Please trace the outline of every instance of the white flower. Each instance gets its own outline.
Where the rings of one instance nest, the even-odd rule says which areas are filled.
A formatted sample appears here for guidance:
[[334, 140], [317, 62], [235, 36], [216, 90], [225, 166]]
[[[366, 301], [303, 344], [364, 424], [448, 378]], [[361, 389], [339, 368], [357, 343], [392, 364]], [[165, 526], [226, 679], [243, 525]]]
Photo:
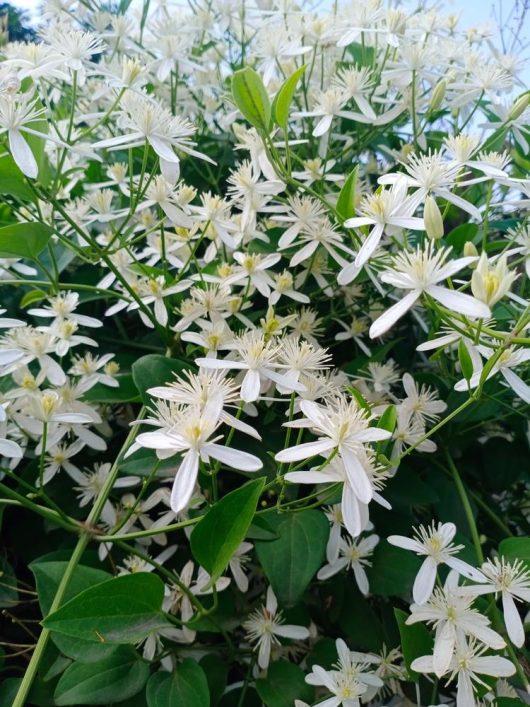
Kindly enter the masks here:
[[431, 242], [424, 250], [418, 248], [412, 252], [405, 251], [394, 257], [392, 268], [383, 272], [381, 276], [382, 281], [397, 288], [407, 290], [407, 294], [374, 322], [370, 329], [370, 337], [375, 338], [383, 334], [415, 304], [422, 294], [428, 295], [439, 302], [448, 309], [475, 318], [488, 318], [491, 314], [487, 305], [466, 294], [440, 286], [438, 283], [450, 277], [473, 261], [473, 257], [460, 258], [446, 264], [451, 248], [436, 250]]
[[443, 676], [448, 670], [456, 648], [459, 642], [467, 636], [471, 636], [492, 649], [499, 650], [505, 647], [505, 643], [502, 637], [490, 627], [490, 620], [472, 607], [473, 597], [462, 593], [462, 587], [457, 586], [457, 572], [451, 571], [443, 589], [435, 588], [431, 598], [424, 604], [411, 604], [411, 614], [405, 623], [412, 624], [423, 621], [434, 624], [436, 630], [434, 649], [432, 660], [433, 672], [439, 677]]
[[53, 297], [48, 298], [49, 305], [45, 305], [39, 308], [28, 309], [28, 313], [37, 317], [53, 319], [52, 325], [60, 323], [65, 320], [73, 321], [80, 326], [96, 328], [103, 326], [102, 322], [95, 318], [80, 314], [75, 311], [79, 304], [79, 294], [68, 291], [64, 291]]
[[[288, 229], [279, 241], [279, 249], [283, 250], [289, 247], [299, 246], [289, 262], [290, 267], [297, 266], [306, 260], [315, 258], [321, 251], [320, 246], [343, 268], [347, 267], [348, 263], [338, 251], [341, 251], [349, 256], [353, 256], [353, 251], [343, 243], [343, 236], [327, 218], [319, 219], [317, 218], [299, 230], [296, 236], [292, 236], [293, 230]], [[287, 238], [288, 233], [292, 235]]]
[[495, 265], [492, 267], [485, 252], [483, 252], [476, 267], [472, 273], [471, 284], [471, 288], [474, 296], [479, 300], [491, 307], [506, 295], [509, 291], [512, 284], [517, 277], [517, 273], [508, 269], [506, 253], [497, 259]]
[[175, 181], [175, 172], [178, 168], [180, 160], [174, 149], [213, 163], [210, 158], [194, 150], [191, 138], [196, 129], [187, 119], [174, 115], [164, 106], [156, 101], [129, 91], [125, 94], [120, 105], [123, 111], [123, 124], [128, 131], [121, 135], [94, 143], [92, 148], [123, 149], [141, 146], [148, 142], [156, 153], [160, 157], [162, 173], [170, 183]]
[[[521, 347], [510, 346], [504, 350], [487, 375], [486, 381], [498, 373], [503, 376], [508, 385], [525, 403], [530, 404], [530, 386], [523, 381], [512, 369], [515, 367], [525, 364], [530, 358], [530, 349], [525, 349]], [[458, 391], [466, 391], [468, 388], [473, 389], [477, 387], [482, 377], [482, 366], [474, 372], [469, 381], [462, 379], [455, 384], [454, 389]], [[487, 360], [495, 355], [495, 350], [479, 344], [476, 348], [480, 353]]]
[[310, 674], [306, 677], [306, 681], [311, 684], [325, 687], [334, 696], [319, 702], [319, 707], [360, 707], [360, 698], [368, 689], [366, 685], [357, 680], [353, 677], [336, 670], [328, 671], [324, 670], [321, 666], [314, 665]]
[[[107, 482], [111, 469], [111, 463], [106, 463], [102, 464], [96, 464], [93, 471], [77, 473], [77, 470], [70, 469], [70, 473], [79, 485], [73, 488], [78, 492], [79, 507], [84, 507], [96, 499]], [[141, 480], [138, 476], [118, 476], [114, 483], [114, 488], [127, 488], [139, 484]], [[116, 515], [115, 510], [111, 502], [107, 499], [104, 505], [101, 516], [102, 520], [109, 525], [113, 525], [116, 520]]]
[[409, 373], [405, 373], [402, 379], [402, 383], [407, 397], [403, 399], [401, 405], [410, 411], [414, 417], [423, 423], [427, 421], [436, 421], [441, 413], [446, 410], [447, 404], [437, 398], [437, 393], [426, 386], [417, 386], [413, 378]]
[[204, 409], [173, 404], [157, 408], [157, 417], [149, 419], [148, 423], [159, 427], [158, 431], [140, 433], [127, 453], [129, 454], [139, 447], [154, 449], [160, 459], [168, 458], [178, 453], [183, 453], [182, 461], [177, 469], [171, 493], [171, 508], [176, 514], [184, 509], [191, 499], [197, 478], [200, 460], [207, 463], [214, 459], [233, 468], [249, 472], [257, 471], [262, 468], [262, 461], [254, 455], [217, 444], [218, 436], [211, 438], [221, 423], [219, 405], [216, 400], [212, 405]]
[[298, 302], [309, 304], [311, 298], [295, 289], [295, 283], [293, 275], [287, 270], [283, 270], [282, 272], [274, 275], [273, 290], [269, 297], [269, 304], [273, 306], [276, 305], [282, 296], [286, 296]]
[[249, 584], [248, 579], [244, 571], [243, 567], [249, 560], [248, 554], [253, 547], [252, 543], [246, 542], [242, 542], [238, 547], [229, 562], [229, 567], [235, 582], [239, 590], [244, 593], [247, 592]]
[[[164, 327], [167, 325], [169, 317], [164, 299], [182, 291], [188, 288], [188, 284], [186, 281], [170, 286], [166, 286], [164, 275], [160, 275], [146, 280], [140, 283], [139, 288], [140, 299], [145, 305], [154, 304], [154, 315], [157, 322]], [[150, 328], [154, 327], [153, 323], [139, 307], [139, 303], [135, 301], [128, 306], [128, 310], [138, 310], [143, 323]]]
[[481, 569], [484, 576], [481, 586], [471, 586], [461, 588], [473, 596], [490, 593], [501, 594], [504, 618], [508, 635], [513, 644], [520, 648], [524, 645], [525, 637], [524, 626], [515, 603], [515, 598], [530, 604], [530, 573], [525, 567], [524, 563], [518, 560], [510, 562], [502, 558], [495, 557], [493, 560], [489, 559], [482, 565]]
[[[367, 528], [369, 521], [369, 505], [360, 500], [351, 484], [343, 462], [341, 458], [335, 456], [323, 469], [315, 468], [308, 471], [298, 471], [286, 473], [284, 478], [289, 482], [306, 484], [343, 483], [341, 504], [334, 507], [340, 510], [340, 517], [349, 534], [354, 538], [358, 536]], [[386, 475], [376, 466], [373, 455], [367, 450], [359, 450], [357, 454], [359, 461], [368, 477], [373, 490], [373, 500], [387, 509], [391, 508], [387, 501], [380, 495], [379, 491], [383, 485]], [[326, 556], [331, 563], [330, 557], [337, 557], [340, 534], [340, 526], [335, 522], [330, 533], [329, 548], [333, 542], [333, 554]]]
[[324, 513], [330, 524], [330, 532], [326, 548], [326, 560], [331, 564], [337, 560], [339, 556], [339, 552], [342, 528], [344, 527], [344, 520], [340, 504], [335, 504], [335, 505], [324, 508]]
[[268, 380], [278, 384], [289, 391], [304, 391], [303, 385], [285, 375], [278, 373], [275, 369], [284, 367], [278, 361], [280, 346], [271, 340], [266, 341], [264, 335], [259, 330], [254, 330], [243, 335], [235, 340], [233, 347], [241, 360], [224, 360], [209, 358], [197, 358], [195, 364], [208, 369], [238, 369], [246, 372], [241, 383], [241, 399], [245, 402], [253, 402], [259, 398], [261, 387], [263, 380]]
[[404, 446], [414, 446], [419, 452], [428, 453], [434, 453], [437, 449], [436, 443], [430, 439], [424, 439], [426, 433], [424, 420], [413, 413], [409, 406], [403, 403], [397, 406], [397, 416], [396, 425], [392, 437], [394, 442], [391, 454], [391, 460], [396, 462], [396, 470]]
[[368, 225], [373, 226], [368, 237], [363, 243], [355, 259], [353, 266], [348, 266], [348, 270], [342, 273], [338, 284], [346, 284], [349, 280], [349, 274], [352, 267], [359, 269], [367, 262], [377, 247], [384, 233], [395, 234], [401, 229], [425, 230], [424, 219], [412, 216], [416, 205], [406, 198], [407, 194], [407, 181], [403, 179], [395, 182], [391, 189], [382, 189], [374, 194], [369, 194], [364, 197], [359, 210], [361, 216], [348, 219], [344, 224], [346, 228], [355, 228]]
[[154, 179], [148, 186], [146, 192], [146, 199], [139, 203], [135, 208], [136, 213], [144, 209], [146, 209], [156, 204], [161, 208], [167, 218], [175, 225], [185, 228], [190, 228], [193, 224], [192, 220], [186, 211], [186, 205], [179, 203], [180, 192], [161, 175], [157, 175]]
[[270, 296], [273, 285], [273, 281], [271, 275], [266, 271], [278, 262], [281, 258], [281, 254], [275, 254], [263, 255], [259, 253], [252, 253], [234, 252], [233, 257], [239, 266], [234, 273], [224, 280], [224, 284], [228, 286], [234, 284], [241, 284], [249, 281], [258, 291], [262, 295], [267, 298]]
[[76, 465], [72, 464], [69, 460], [80, 452], [84, 448], [85, 444], [83, 440], [78, 439], [71, 444], [60, 444], [48, 449], [43, 476], [43, 484], [45, 484], [55, 476], [58, 471], [62, 468], [75, 480], [79, 480], [82, 473]]
[[57, 23], [51, 25], [43, 32], [46, 40], [56, 52], [64, 58], [66, 66], [73, 71], [80, 72], [79, 77], [81, 83], [84, 83], [85, 71], [85, 66], [93, 55], [102, 53], [105, 49], [101, 39], [94, 33], [72, 29], [69, 25]]
[[[23, 327], [27, 325], [27, 323], [21, 320], [0, 316], [0, 329], [8, 329], [20, 327]], [[7, 310], [0, 308], [0, 315], [3, 315]]]
[[52, 138], [47, 134], [34, 129], [30, 125], [42, 119], [45, 112], [44, 108], [37, 107], [36, 101], [26, 94], [15, 97], [0, 95], [0, 134], [7, 132], [10, 150], [14, 160], [23, 174], [30, 178], [35, 179], [38, 174], [38, 165], [31, 148], [22, 133], [36, 136], [46, 140]]
[[370, 350], [362, 340], [360, 337], [368, 332], [369, 324], [369, 320], [364, 317], [359, 317], [353, 316], [349, 324], [341, 320], [336, 321], [345, 329], [335, 335], [335, 341], [344, 341], [352, 339], [366, 356], [370, 357], [371, 353]]
[[210, 582], [211, 577], [202, 567], [198, 568], [197, 578], [193, 580], [195, 569], [194, 563], [190, 560], [184, 566], [179, 576], [180, 585], [172, 585], [166, 592], [162, 606], [163, 610], [174, 615], [180, 615], [183, 625], [178, 639], [189, 644], [195, 640], [196, 632], [186, 625], [194, 615], [193, 605], [188, 594], [196, 596], [210, 595], [213, 591], [222, 591], [227, 588], [230, 583], [230, 578], [222, 576], [216, 581], [213, 587]]
[[361, 451], [365, 443], [388, 439], [392, 433], [382, 429], [369, 426], [370, 418], [364, 410], [360, 409], [355, 401], [348, 401], [344, 398], [337, 398], [325, 407], [308, 400], [301, 400], [300, 408], [306, 418], [285, 424], [292, 427], [310, 427], [320, 438], [315, 441], [297, 445], [276, 453], [275, 459], [282, 463], [295, 462], [318, 455], [325, 456], [335, 452], [342, 460], [351, 488], [360, 501], [366, 504], [373, 498], [374, 492], [368, 474], [360, 459]]
[[361, 68], [353, 67], [351, 68], [343, 69], [338, 72], [335, 82], [344, 93], [348, 99], [353, 99], [357, 104], [362, 113], [368, 118], [372, 120], [376, 118], [376, 114], [368, 101], [366, 94], [370, 95], [375, 87], [371, 77], [371, 70], [365, 67]]
[[413, 539], [397, 535], [392, 535], [387, 538], [388, 542], [398, 547], [412, 551], [421, 556], [425, 555], [426, 557], [416, 577], [413, 588], [413, 597], [416, 604], [424, 604], [431, 595], [435, 584], [438, 565], [445, 564], [469, 579], [480, 582], [484, 580], [481, 573], [467, 563], [453, 556], [463, 549], [463, 545], [454, 545], [452, 541], [456, 532], [456, 526], [452, 523], [439, 523], [436, 527], [434, 523], [428, 529], [421, 525], [416, 531]]
[[281, 611], [278, 611], [277, 600], [270, 585], [266, 595], [266, 603], [252, 612], [243, 624], [245, 630], [250, 640], [255, 643], [255, 647], [258, 648], [258, 665], [265, 670], [269, 666], [271, 649], [274, 644], [280, 645], [279, 636], [296, 640], [306, 640], [309, 636], [309, 631], [306, 627], [293, 625], [285, 625]]
[[362, 594], [367, 595], [369, 591], [369, 582], [364, 568], [371, 564], [368, 558], [373, 554], [373, 550], [379, 541], [378, 535], [371, 535], [358, 541], [342, 538], [339, 542], [339, 557], [334, 561], [323, 566], [318, 572], [317, 577], [320, 580], [328, 579], [344, 569], [352, 568], [357, 585]]
[[453, 194], [450, 190], [456, 182], [461, 166], [458, 162], [445, 160], [439, 152], [420, 155], [413, 154], [405, 166], [409, 176], [398, 173], [384, 175], [378, 179], [380, 184], [393, 184], [400, 180], [404, 179], [408, 186], [417, 187], [417, 191], [412, 195], [411, 201], [417, 205], [425, 200], [426, 195], [433, 194], [442, 198], [467, 212], [475, 218], [481, 220], [480, 211], [473, 205], [464, 199]]
[[[457, 697], [456, 701], [457, 707], [475, 707], [479, 704], [475, 697], [475, 682], [489, 690], [490, 685], [482, 680], [477, 676], [484, 675], [496, 677], [508, 677], [514, 674], [516, 670], [514, 665], [507, 659], [499, 656], [483, 655], [487, 648], [478, 646], [475, 641], [468, 642], [464, 640], [459, 642], [454, 655], [449, 663], [447, 671], [451, 671], [449, 682], [457, 678]], [[437, 673], [434, 664], [434, 656], [423, 656], [414, 660], [411, 665], [412, 670], [423, 673]]]
[[326, 218], [326, 213], [320, 203], [311, 197], [296, 195], [288, 198], [288, 210], [285, 214], [275, 215], [273, 217], [274, 221], [291, 224], [282, 235], [278, 243], [279, 249], [283, 249], [290, 246], [300, 232], [306, 232], [312, 227], [315, 222]]
[[350, 651], [343, 639], [337, 639], [336, 644], [337, 653], [339, 658], [338, 663], [330, 670], [324, 670], [321, 666], [313, 665], [312, 670], [306, 677], [306, 682], [311, 685], [322, 686], [328, 689], [335, 696], [318, 703], [327, 707], [358, 707], [360, 703], [358, 699], [370, 689], [383, 687], [383, 682], [373, 670], [367, 670], [373, 662], [371, 656], [361, 653]]

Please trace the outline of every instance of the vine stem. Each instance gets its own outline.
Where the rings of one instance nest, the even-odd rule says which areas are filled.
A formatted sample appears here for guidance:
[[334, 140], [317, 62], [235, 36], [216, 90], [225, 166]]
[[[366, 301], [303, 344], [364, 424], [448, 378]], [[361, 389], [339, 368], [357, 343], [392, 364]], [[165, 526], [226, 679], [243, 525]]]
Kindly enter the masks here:
[[[91, 538], [90, 530], [98, 521], [118, 474], [119, 465], [125, 452], [132, 442], [138, 431], [139, 426], [135, 425], [130, 431], [110, 471], [106, 481], [97, 497], [85, 523], [85, 527], [79, 538], [68, 563], [50, 608], [48, 615], [54, 612], [60, 607], [78, 564]], [[50, 637], [49, 629], [43, 628], [13, 703], [12, 707], [24, 707], [27, 703], [27, 697], [35, 678]], [[138, 416], [140, 420], [145, 413], [145, 407], [142, 407]]]
[[478, 563], [481, 565], [484, 561], [483, 553], [479, 535], [472, 508], [463, 483], [457, 468], [449, 452], [445, 450], [446, 459], [448, 464], [467, 519], [473, 542]]
[[[479, 565], [483, 565], [484, 557], [477, 527], [469, 499], [457, 468], [449, 452], [445, 449], [446, 458], [454, 480], [470, 529], [477, 558]], [[506, 649], [513, 663], [519, 678], [524, 686], [526, 692], [530, 694], [530, 685], [511, 642], [508, 636], [506, 638]], [[493, 612], [496, 622], [500, 624], [499, 610], [495, 604]]]

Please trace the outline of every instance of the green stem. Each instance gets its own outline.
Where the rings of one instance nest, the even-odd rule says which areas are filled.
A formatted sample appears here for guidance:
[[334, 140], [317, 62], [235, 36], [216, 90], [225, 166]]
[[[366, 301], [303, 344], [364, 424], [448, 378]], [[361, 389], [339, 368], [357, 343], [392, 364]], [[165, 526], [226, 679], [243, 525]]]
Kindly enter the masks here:
[[27, 509], [32, 511], [48, 520], [52, 523], [61, 527], [71, 532], [79, 532], [79, 526], [75, 525], [74, 519], [70, 522], [64, 518], [57, 512], [53, 510], [35, 503], [21, 494], [20, 494], [4, 484], [0, 482], [0, 491], [10, 499]]
[[[49, 637], [49, 629], [43, 628], [36, 645], [29, 664], [27, 668], [13, 703], [11, 707], [24, 707], [27, 703], [27, 697], [48, 643]], [[50, 608], [50, 614], [58, 609], [65, 595], [72, 577], [84, 551], [89, 541], [89, 534], [83, 534], [79, 539], [75, 547], [69, 562], [64, 573]]]
[[[78, 564], [91, 538], [90, 530], [98, 521], [114, 485], [123, 455], [132, 442], [138, 431], [139, 426], [134, 426], [129, 433], [110, 471], [106, 481], [97, 497], [85, 523], [85, 531], [80, 535], [66, 568], [50, 608], [49, 615], [60, 607]], [[12, 707], [24, 707], [27, 703], [27, 697], [37, 673], [50, 637], [50, 629], [43, 628], [40, 635], [33, 653], [14, 701]], [[143, 406], [138, 417], [139, 420], [146, 412]]]
[[478, 494], [470, 490], [469, 492], [473, 499], [480, 507], [500, 529], [509, 537], [513, 537], [513, 533], [510, 529], [498, 515], [488, 506]]
[[46, 421], [43, 423], [43, 427], [41, 443], [41, 452], [39, 462], [39, 488], [42, 493], [43, 490], [44, 482], [43, 480], [44, 476], [44, 472], [47, 440], [48, 424]]
[[472, 508], [462, 480], [451, 456], [447, 450], [445, 450], [446, 459], [448, 464], [467, 519], [473, 542], [478, 562], [480, 566], [484, 561], [483, 553], [479, 535]]

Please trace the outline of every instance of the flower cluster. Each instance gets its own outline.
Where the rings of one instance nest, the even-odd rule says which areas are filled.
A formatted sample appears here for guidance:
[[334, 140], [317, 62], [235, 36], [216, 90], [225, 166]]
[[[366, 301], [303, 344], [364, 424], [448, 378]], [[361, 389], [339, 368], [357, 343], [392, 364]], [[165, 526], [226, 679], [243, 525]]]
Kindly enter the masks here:
[[[267, 0], [118, 3], [48, 1], [34, 41], [6, 41], [0, 48], [0, 189], [2, 197], [0, 236], [0, 503], [11, 523], [0, 563], [0, 604], [17, 612], [5, 644], [16, 658], [36, 649], [30, 663], [7, 665], [7, 693], [14, 705], [107, 703], [178, 693], [184, 707], [247, 704], [347, 707], [443, 703], [472, 707], [530, 693], [523, 603], [530, 603], [528, 465], [530, 226], [530, 93], [524, 86], [523, 44], [486, 25], [466, 30], [437, 3], [333, 2]], [[24, 600], [35, 586], [45, 624], [39, 637], [27, 626]], [[124, 669], [132, 678], [126, 689], [98, 682], [109, 670]], [[25, 511], [33, 511], [35, 547], [28, 547]], [[95, 611], [88, 622], [79, 602]], [[38, 674], [37, 698], [29, 689]]]

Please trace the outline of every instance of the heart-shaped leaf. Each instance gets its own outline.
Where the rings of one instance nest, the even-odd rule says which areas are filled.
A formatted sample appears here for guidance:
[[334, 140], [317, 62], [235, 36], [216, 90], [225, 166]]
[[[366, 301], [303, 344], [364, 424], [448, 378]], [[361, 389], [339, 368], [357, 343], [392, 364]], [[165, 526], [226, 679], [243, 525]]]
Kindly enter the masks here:
[[295, 604], [299, 601], [310, 581], [322, 564], [329, 532], [329, 526], [324, 514], [314, 510], [307, 510], [298, 513], [266, 515], [266, 520], [278, 535], [276, 540], [255, 542], [258, 557], [280, 604], [289, 606]]
[[171, 625], [161, 611], [164, 589], [163, 581], [154, 574], [142, 572], [116, 577], [83, 591], [44, 620], [43, 625], [52, 631], [94, 642], [109, 643], [132, 643], [142, 640], [154, 631]]

